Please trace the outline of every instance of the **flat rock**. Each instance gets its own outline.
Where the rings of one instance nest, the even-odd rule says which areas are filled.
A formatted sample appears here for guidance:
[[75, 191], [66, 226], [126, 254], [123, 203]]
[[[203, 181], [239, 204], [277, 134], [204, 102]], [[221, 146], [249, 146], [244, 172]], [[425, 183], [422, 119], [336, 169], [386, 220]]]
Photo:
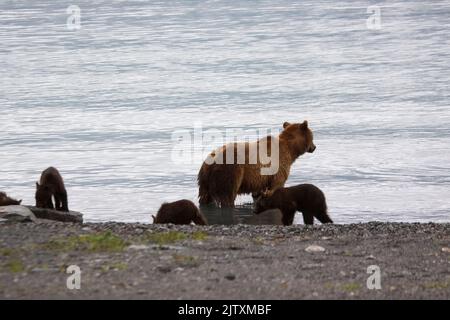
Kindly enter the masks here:
[[282, 213], [280, 210], [276, 209], [271, 209], [273, 210], [267, 210], [259, 214], [255, 214], [247, 218], [245, 221], [246, 224], [257, 225], [283, 225], [282, 218]]
[[11, 205], [7, 206], [0, 206], [0, 219], [8, 220], [9, 221], [22, 222], [26, 222], [37, 221], [36, 217], [30, 209], [24, 206], [18, 205]]
[[317, 245], [312, 245], [308, 246], [305, 250], [307, 252], [313, 253], [318, 252], [324, 252], [325, 250], [326, 249], [322, 247]]
[[27, 206], [34, 214], [36, 218], [63, 222], [83, 223], [83, 216], [81, 213], [73, 211], [66, 212], [43, 208], [39, 208], [32, 206]]

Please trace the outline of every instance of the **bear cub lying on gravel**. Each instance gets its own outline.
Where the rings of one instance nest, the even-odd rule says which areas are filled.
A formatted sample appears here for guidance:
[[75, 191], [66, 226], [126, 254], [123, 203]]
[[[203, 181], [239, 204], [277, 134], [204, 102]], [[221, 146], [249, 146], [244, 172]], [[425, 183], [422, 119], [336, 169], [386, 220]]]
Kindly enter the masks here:
[[304, 223], [312, 225], [315, 217], [322, 223], [334, 223], [327, 213], [327, 206], [324, 193], [318, 188], [311, 184], [299, 184], [301, 185], [277, 189], [270, 197], [264, 192], [257, 197], [255, 204], [254, 213], [258, 214], [269, 209], [279, 209], [282, 213], [282, 220], [284, 225], [292, 225], [296, 211], [300, 211], [303, 215]]
[[0, 206], [18, 205], [20, 205], [22, 201], [23, 200], [16, 200], [7, 196], [7, 194], [3, 192], [0, 192]]
[[205, 218], [201, 213], [195, 204], [191, 201], [183, 199], [181, 200], [169, 203], [163, 203], [157, 213], [156, 217], [153, 216], [154, 222], [152, 223], [159, 224], [171, 223], [176, 224], [189, 224], [193, 222], [198, 225], [207, 225], [207, 222]]

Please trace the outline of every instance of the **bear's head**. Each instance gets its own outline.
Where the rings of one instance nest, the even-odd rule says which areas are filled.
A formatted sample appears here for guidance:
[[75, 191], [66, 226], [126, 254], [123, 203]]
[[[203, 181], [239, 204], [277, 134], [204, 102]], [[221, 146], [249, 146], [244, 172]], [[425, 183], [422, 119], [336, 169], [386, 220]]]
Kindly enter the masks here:
[[6, 195], [6, 193], [2, 192], [0, 192], [0, 205], [20, 205], [22, 201], [23, 200], [16, 200]]
[[254, 199], [254, 204], [253, 213], [258, 214], [267, 210], [275, 208], [277, 206], [274, 206], [274, 201], [271, 201], [269, 194], [267, 190], [264, 191], [256, 193], [252, 193], [253, 201]]
[[36, 207], [41, 208], [48, 208], [48, 204], [51, 199], [53, 193], [51, 188], [49, 186], [45, 185], [41, 185], [38, 183], [36, 183], [36, 194], [35, 192]]
[[283, 130], [280, 135], [280, 139], [287, 141], [292, 155], [296, 158], [306, 152], [313, 153], [316, 148], [315, 144], [313, 142], [313, 132], [309, 129], [307, 120], [302, 123], [293, 123], [285, 122], [283, 125]]

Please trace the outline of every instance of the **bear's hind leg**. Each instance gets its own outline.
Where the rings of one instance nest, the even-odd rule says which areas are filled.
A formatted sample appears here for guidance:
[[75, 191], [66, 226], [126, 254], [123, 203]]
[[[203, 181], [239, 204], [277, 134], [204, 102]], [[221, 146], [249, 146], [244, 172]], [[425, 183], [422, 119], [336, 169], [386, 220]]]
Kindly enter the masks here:
[[219, 188], [216, 184], [216, 188], [220, 190], [215, 197], [218, 203], [222, 207], [234, 207], [234, 203], [237, 196], [243, 180], [244, 174], [244, 170], [241, 166], [230, 172], [224, 172], [225, 174], [229, 173], [222, 180], [223, 183]]
[[199, 196], [199, 204], [202, 205], [207, 205], [211, 203], [212, 201], [212, 200], [210, 195], [206, 193], [200, 193]]
[[303, 212], [303, 216], [304, 224], [307, 225], [313, 225], [314, 223], [314, 218], [313, 214], [312, 214], [309, 212]]

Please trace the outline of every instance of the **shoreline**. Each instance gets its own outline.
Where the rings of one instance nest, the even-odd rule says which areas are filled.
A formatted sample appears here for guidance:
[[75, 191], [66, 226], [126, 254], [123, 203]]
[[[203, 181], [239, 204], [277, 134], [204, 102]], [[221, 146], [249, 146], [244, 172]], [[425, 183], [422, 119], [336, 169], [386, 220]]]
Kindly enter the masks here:
[[[0, 299], [9, 299], [245, 299], [450, 299], [450, 223], [397, 223], [375, 222], [347, 224], [275, 226], [239, 225], [158, 225], [139, 223], [107, 222], [89, 222], [81, 224], [42, 221], [35, 223], [2, 222], [0, 236]], [[81, 269], [81, 289], [67, 289], [67, 266], [76, 265]], [[367, 289], [367, 267], [379, 266], [381, 289]]]

